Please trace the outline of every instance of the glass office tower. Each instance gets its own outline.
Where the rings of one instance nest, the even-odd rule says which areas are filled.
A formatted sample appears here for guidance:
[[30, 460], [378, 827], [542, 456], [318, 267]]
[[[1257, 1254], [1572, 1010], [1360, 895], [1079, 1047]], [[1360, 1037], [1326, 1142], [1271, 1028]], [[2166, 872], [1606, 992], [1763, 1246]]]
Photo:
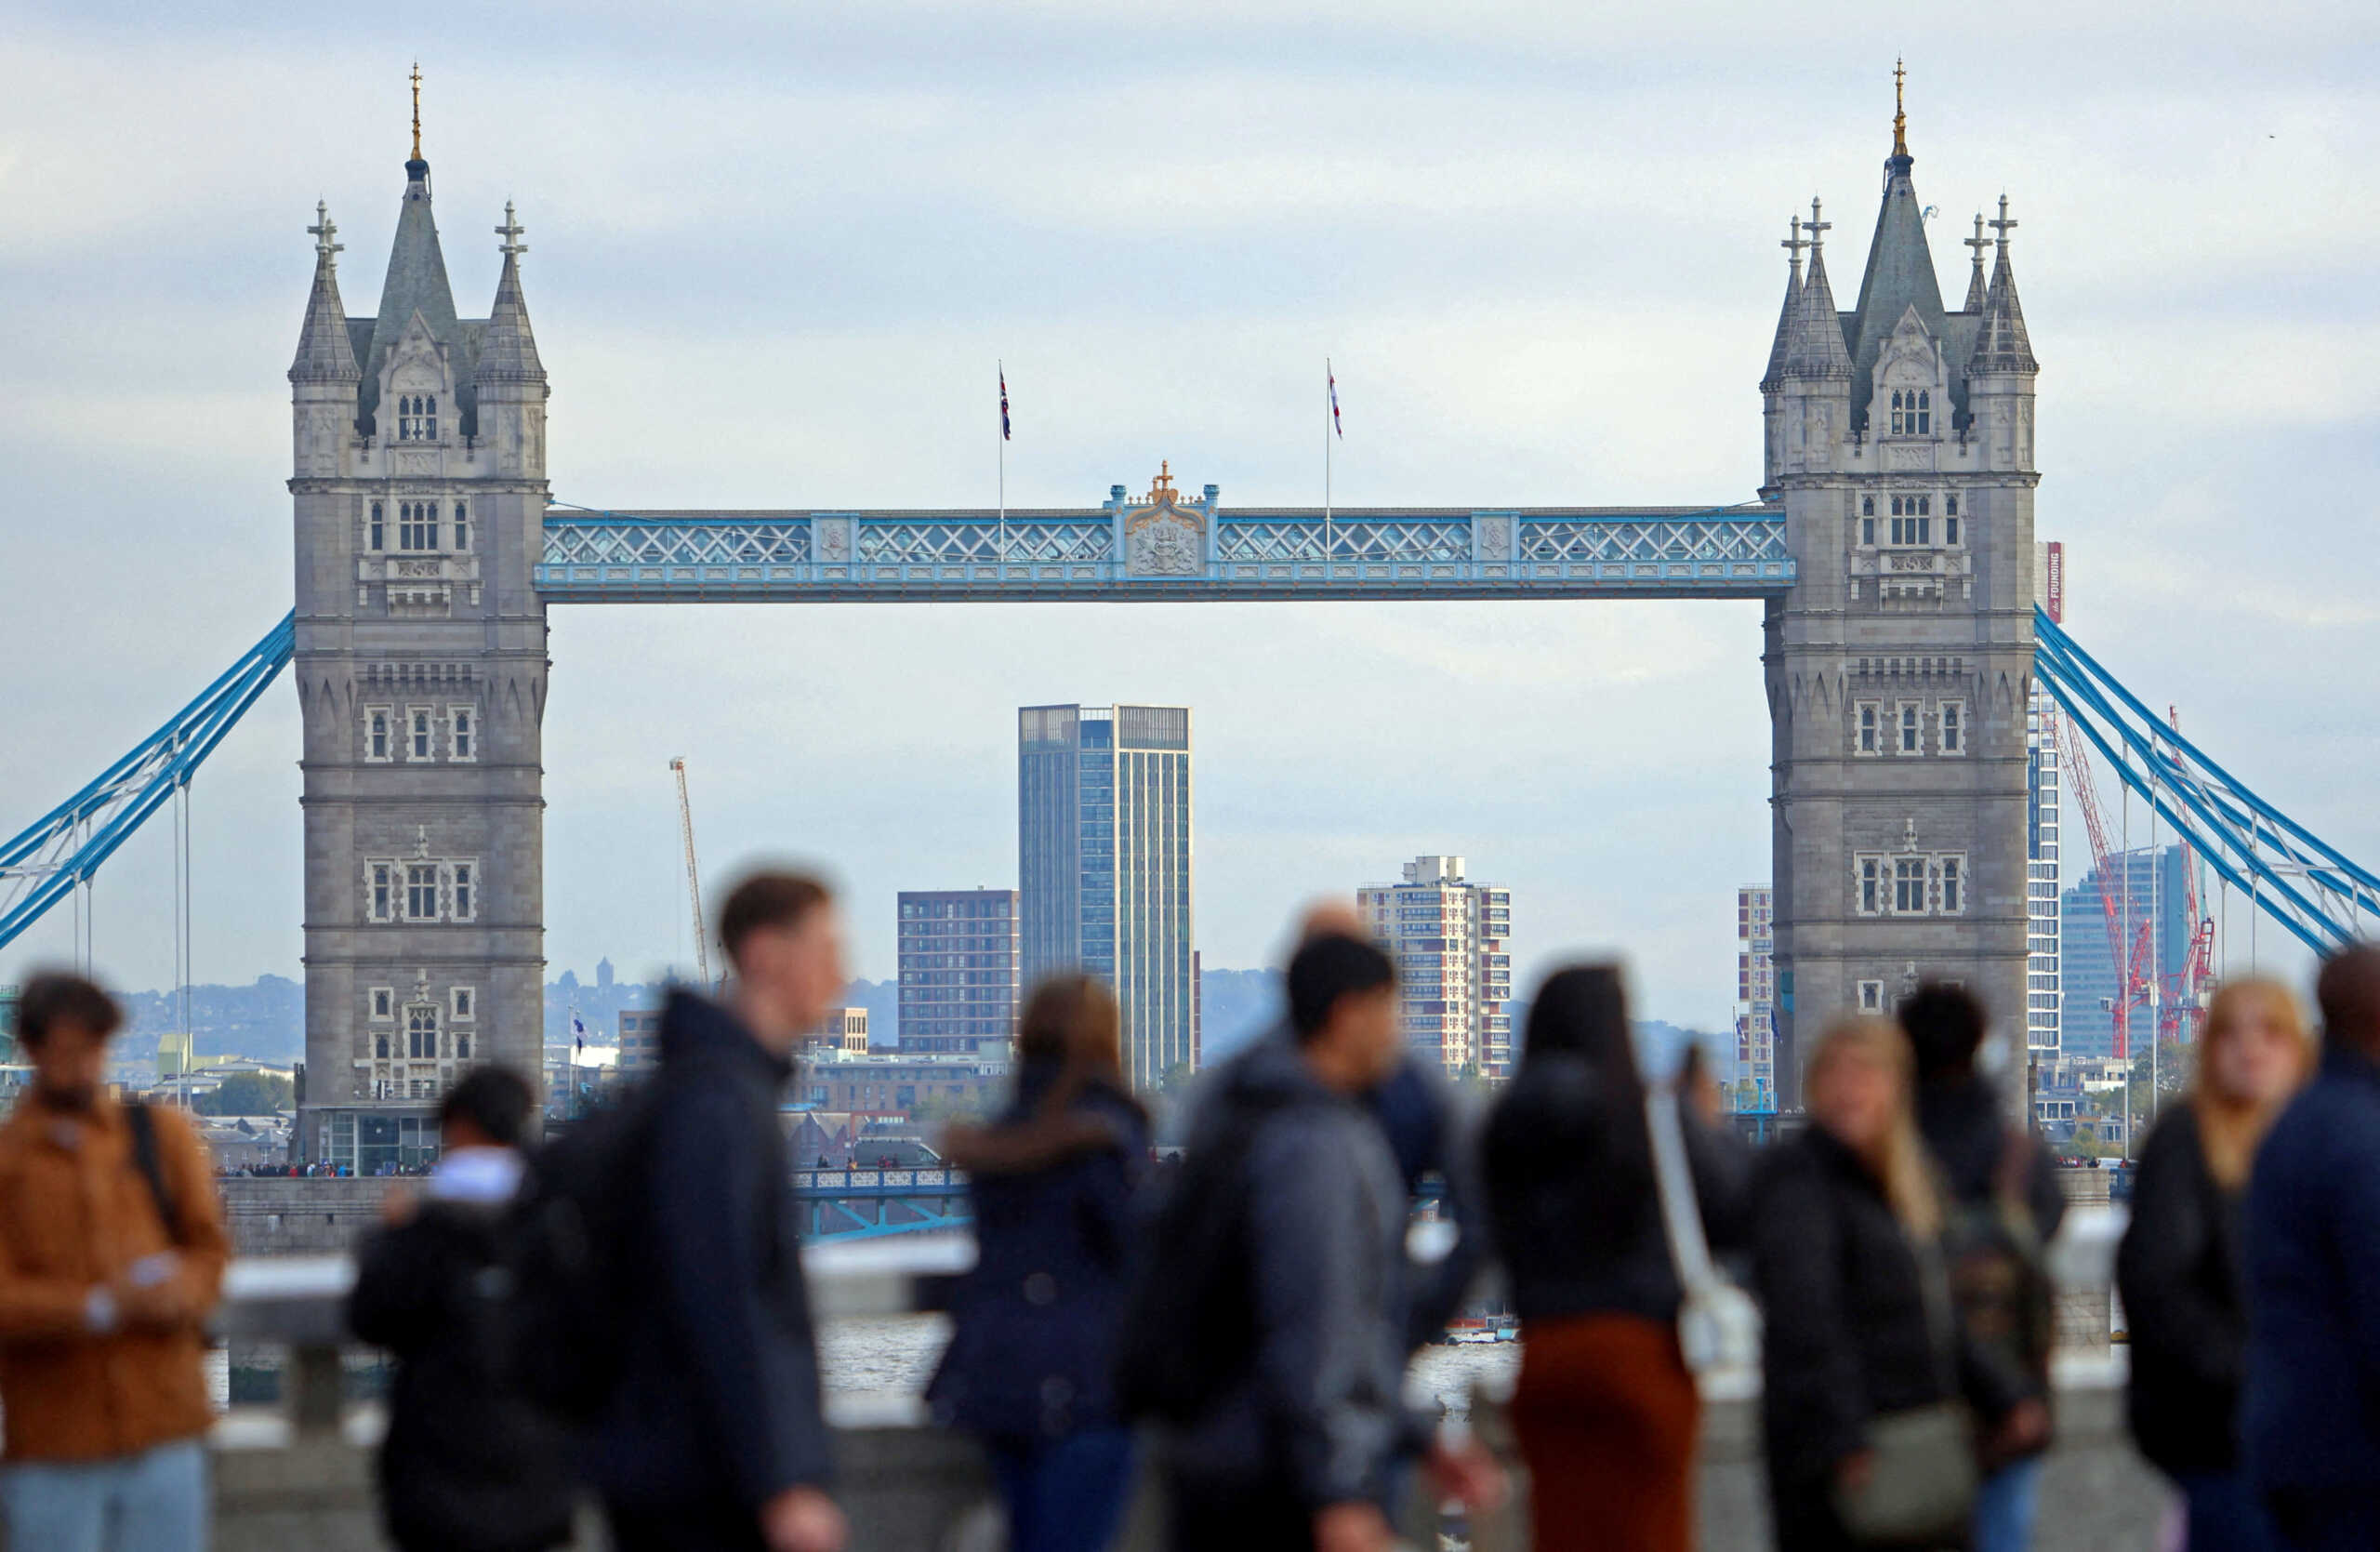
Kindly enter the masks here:
[[1195, 1066], [1197, 1045], [1193, 888], [1191, 715], [1187, 708], [1059, 706], [1024, 708], [1019, 712], [1019, 815], [1023, 977], [1026, 986], [1052, 972], [1078, 968], [1111, 984], [1122, 1007], [1125, 1070], [1136, 1087], [1151, 1087], [1176, 1068]]

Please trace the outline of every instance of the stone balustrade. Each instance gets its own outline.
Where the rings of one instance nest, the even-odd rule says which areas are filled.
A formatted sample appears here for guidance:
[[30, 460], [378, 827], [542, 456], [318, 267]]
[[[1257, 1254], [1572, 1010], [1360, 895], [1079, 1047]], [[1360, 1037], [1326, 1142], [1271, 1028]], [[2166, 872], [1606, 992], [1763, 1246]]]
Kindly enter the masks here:
[[[343, 1298], [354, 1271], [343, 1254], [242, 1259], [232, 1265], [217, 1332], [236, 1344], [274, 1344], [285, 1349], [280, 1408], [234, 1407], [216, 1429], [217, 1546], [223, 1552], [382, 1552], [374, 1512], [370, 1450], [381, 1425], [377, 1406], [351, 1404], [342, 1397]], [[2156, 1545], [2165, 1493], [2122, 1430], [2121, 1349], [2109, 1351], [2104, 1310], [2121, 1212], [2082, 1205], [2054, 1251], [2054, 1267], [2066, 1293], [2071, 1349], [2060, 1356], [2057, 1440], [2044, 1483], [2041, 1552], [2148, 1552]], [[999, 1544], [987, 1474], [970, 1441], [931, 1428], [915, 1396], [842, 1396], [828, 1404], [839, 1435], [840, 1492], [853, 1523], [853, 1552], [994, 1552]], [[973, 1248], [962, 1235], [808, 1247], [804, 1259], [821, 1320], [938, 1308], [946, 1283], [971, 1262]], [[1767, 1545], [1755, 1375], [1737, 1373], [1710, 1381], [1699, 1465], [1700, 1544], [1711, 1552], [1750, 1552]], [[1520, 1552], [1527, 1538], [1518, 1504], [1466, 1528], [1477, 1552]], [[1160, 1545], [1161, 1505], [1153, 1482], [1144, 1482], [1118, 1552], [1152, 1552]], [[1471, 1421], [1482, 1439], [1510, 1456], [1499, 1396], [1478, 1395]], [[1408, 1532], [1424, 1547], [1435, 1529], [1428, 1505], [1412, 1506]], [[2074, 1314], [2092, 1304], [2102, 1313], [2096, 1330]], [[598, 1548], [602, 1538], [590, 1519], [579, 1544]]]

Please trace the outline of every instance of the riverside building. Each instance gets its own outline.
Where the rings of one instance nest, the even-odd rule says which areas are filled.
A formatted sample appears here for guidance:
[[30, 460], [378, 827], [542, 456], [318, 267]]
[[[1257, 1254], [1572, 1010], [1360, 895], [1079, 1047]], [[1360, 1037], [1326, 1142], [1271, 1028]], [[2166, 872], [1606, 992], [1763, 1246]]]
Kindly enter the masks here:
[[978, 888], [970, 890], [899, 892], [897, 905], [898, 1045], [904, 1055], [1005, 1055], [1010, 1047], [1020, 988], [1019, 894], [1016, 890]]
[[1736, 1018], [1739, 1110], [1773, 1111], [1777, 1106], [1774, 944], [1774, 892], [1768, 885], [1744, 885], [1737, 891], [1739, 942]]
[[1497, 885], [1468, 882], [1462, 856], [1424, 856], [1402, 866], [1402, 882], [1364, 887], [1358, 892], [1358, 911], [1398, 965], [1401, 1032], [1409, 1051], [1436, 1060], [1448, 1075], [1473, 1074], [1497, 1081], [1508, 1076], [1511, 1059], [1510, 891]]
[[1144, 1090], [1197, 1063], [1198, 1005], [1195, 945], [1191, 712], [1186, 707], [1052, 705], [1019, 710], [1019, 840], [1022, 969], [1026, 982], [1054, 972], [1080, 969], [1112, 985], [1121, 1007], [1124, 1063], [1132, 1085]]

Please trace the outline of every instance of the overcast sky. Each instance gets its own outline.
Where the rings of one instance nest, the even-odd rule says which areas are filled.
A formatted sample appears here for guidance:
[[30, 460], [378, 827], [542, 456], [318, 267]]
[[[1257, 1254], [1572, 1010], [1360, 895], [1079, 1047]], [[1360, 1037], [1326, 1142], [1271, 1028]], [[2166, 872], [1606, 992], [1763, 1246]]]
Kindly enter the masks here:
[[[1681, 4], [1633, 19], [1599, 7], [1232, 0], [1020, 6], [517, 5], [433, 11], [414, 25], [321, 7], [15, 3], [0, 45], [0, 524], [5, 522], [0, 833], [33, 819], [150, 730], [289, 607], [287, 368], [307, 292], [315, 200], [340, 222], [349, 311], [373, 311], [404, 174], [407, 65], [419, 56], [437, 211], [460, 312], [485, 313], [507, 198], [528, 228], [525, 292], [551, 382], [550, 478], [559, 498], [596, 507], [973, 506], [994, 499], [993, 362], [1005, 359], [1015, 410], [1011, 502], [1086, 507], [1157, 468], [1244, 502], [1319, 503], [1322, 358], [1335, 359], [1347, 425], [1334, 487], [1342, 504], [1720, 503], [1749, 498], [1759, 477], [1759, 378], [1781, 292], [1786, 218], [1826, 196], [1839, 298], [1851, 304], [1888, 146], [1893, 56], [1910, 60], [1910, 139], [1947, 298], [1963, 295], [1967, 218], [2005, 190], [2040, 376], [2040, 534], [2069, 544], [2069, 627], [2143, 696], [2318, 832], [2373, 858], [2380, 320], [2371, 279], [2380, 233], [2380, 15], [2369, 4], [1940, 8]], [[893, 891], [1014, 882], [1014, 707], [1047, 700], [1181, 702], [1196, 708], [1198, 942], [1210, 967], [1265, 963], [1294, 906], [1445, 851], [1511, 888], [1524, 975], [1575, 949], [1625, 948], [1649, 1015], [1717, 1028], [1731, 1015], [1733, 887], [1768, 873], [1767, 736], [1752, 604], [556, 608], [547, 747], [548, 957], [586, 975], [601, 953], [639, 975], [688, 949], [668, 758], [689, 757], [707, 873], [762, 850], [824, 860], [851, 888], [861, 972], [891, 974]], [[225, 743], [196, 786], [196, 974], [212, 981], [298, 970], [298, 708], [284, 682]], [[126, 848], [97, 890], [100, 967], [133, 988], [170, 979], [169, 856], [161, 831]], [[70, 944], [63, 912], [0, 954], [0, 980]]]

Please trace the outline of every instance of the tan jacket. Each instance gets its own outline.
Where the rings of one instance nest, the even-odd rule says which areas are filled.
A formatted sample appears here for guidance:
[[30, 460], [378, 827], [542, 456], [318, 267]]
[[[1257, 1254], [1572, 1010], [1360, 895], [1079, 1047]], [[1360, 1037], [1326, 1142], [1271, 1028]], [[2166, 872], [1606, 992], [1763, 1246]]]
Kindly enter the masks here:
[[195, 1308], [210, 1308], [218, 1293], [230, 1246], [207, 1148], [188, 1119], [177, 1109], [152, 1106], [159, 1162], [179, 1221], [179, 1244], [170, 1243], [150, 1187], [136, 1162], [124, 1107], [104, 1097], [92, 1112], [76, 1115], [48, 1109], [27, 1094], [0, 1126], [0, 1417], [7, 1460], [80, 1460], [119, 1456], [204, 1433], [213, 1417], [202, 1369], [203, 1335], [194, 1321], [184, 1329], [91, 1331], [88, 1321], [91, 1291], [119, 1281], [136, 1260], [172, 1248], [180, 1254], [179, 1277]]

